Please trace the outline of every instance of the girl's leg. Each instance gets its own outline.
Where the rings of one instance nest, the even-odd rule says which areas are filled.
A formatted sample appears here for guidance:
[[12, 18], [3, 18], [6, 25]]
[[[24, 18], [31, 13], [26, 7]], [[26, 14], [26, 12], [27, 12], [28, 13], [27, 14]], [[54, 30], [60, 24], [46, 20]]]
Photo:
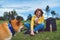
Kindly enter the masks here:
[[43, 31], [44, 29], [44, 23], [40, 23], [42, 24], [37, 24], [39, 25], [35, 26], [34, 31], [35, 32], [42, 29]]
[[27, 21], [24, 25], [28, 30], [25, 31], [24, 34], [30, 34], [30, 25]]
[[24, 25], [29, 31], [30, 29], [30, 25], [27, 21]]

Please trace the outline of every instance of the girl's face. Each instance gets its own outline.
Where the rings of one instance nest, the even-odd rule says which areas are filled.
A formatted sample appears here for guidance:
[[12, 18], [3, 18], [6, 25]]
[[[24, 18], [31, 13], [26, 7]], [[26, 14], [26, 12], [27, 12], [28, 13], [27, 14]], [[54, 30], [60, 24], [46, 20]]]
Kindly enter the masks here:
[[41, 15], [41, 11], [37, 11], [36, 14], [37, 17], [40, 17]]

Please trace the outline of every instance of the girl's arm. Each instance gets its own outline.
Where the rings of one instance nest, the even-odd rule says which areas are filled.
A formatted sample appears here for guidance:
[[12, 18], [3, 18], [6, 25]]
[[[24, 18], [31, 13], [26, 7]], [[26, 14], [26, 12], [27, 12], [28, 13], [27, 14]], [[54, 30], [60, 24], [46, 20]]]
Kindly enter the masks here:
[[34, 26], [34, 17], [32, 17], [31, 22], [31, 35], [34, 35], [34, 28], [33, 30]]

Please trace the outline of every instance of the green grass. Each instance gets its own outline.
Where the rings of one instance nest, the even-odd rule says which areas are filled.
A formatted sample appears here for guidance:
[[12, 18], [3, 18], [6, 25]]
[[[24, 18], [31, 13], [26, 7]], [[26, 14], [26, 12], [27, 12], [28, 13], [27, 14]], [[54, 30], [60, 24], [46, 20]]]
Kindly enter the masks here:
[[12, 39], [10, 40], [60, 40], [60, 20], [58, 20], [56, 21], [57, 25], [57, 31], [53, 32], [41, 32], [37, 34], [35, 34], [35, 36], [26, 35], [25, 36], [24, 31], [19, 33], [16, 33], [16, 36], [12, 37]]
[[4, 21], [0, 20], [0, 24], [1, 23]]
[[3, 21], [5, 20], [0, 20], [0, 24], [4, 22], [8, 22], [8, 20]]

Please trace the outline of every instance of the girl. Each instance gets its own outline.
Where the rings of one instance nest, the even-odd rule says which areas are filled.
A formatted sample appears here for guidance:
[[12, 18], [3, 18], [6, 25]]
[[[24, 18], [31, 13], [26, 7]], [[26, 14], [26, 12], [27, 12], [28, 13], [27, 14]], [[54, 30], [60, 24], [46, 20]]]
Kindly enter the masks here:
[[42, 10], [38, 8], [38, 9], [35, 10], [34, 15], [31, 20], [31, 26], [29, 23], [25, 23], [25, 26], [30, 30], [31, 30], [30, 34], [33, 35], [34, 35], [34, 32], [39, 32], [37, 31], [42, 29], [43, 31], [44, 27], [44, 20], [43, 11]]

